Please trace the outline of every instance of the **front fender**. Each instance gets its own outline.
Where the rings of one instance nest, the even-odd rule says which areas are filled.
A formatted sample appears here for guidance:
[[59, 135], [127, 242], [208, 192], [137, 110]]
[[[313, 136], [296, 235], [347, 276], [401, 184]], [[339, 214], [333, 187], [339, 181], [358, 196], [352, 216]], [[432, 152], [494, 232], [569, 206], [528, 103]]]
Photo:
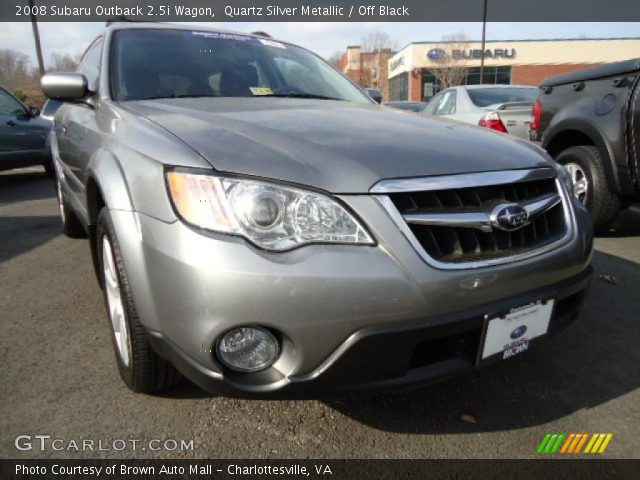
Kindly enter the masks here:
[[[620, 181], [617, 169], [614, 168], [615, 162], [615, 155], [613, 146], [609, 141], [606, 133], [601, 126], [584, 118], [566, 117], [563, 115], [564, 118], [555, 119], [547, 130], [542, 140], [542, 145], [547, 151], [560, 136], [573, 132], [578, 132], [587, 136], [598, 150], [603, 161], [603, 165], [607, 183], [616, 191], [620, 191]], [[555, 153], [558, 153], [566, 148], [578, 145], [575, 143], [570, 143]]]
[[98, 281], [102, 284], [99, 256], [99, 240], [96, 235], [96, 224], [99, 211], [102, 207], [100, 199], [108, 210], [114, 227], [117, 242], [121, 252], [130, 287], [136, 302], [136, 307], [141, 317], [149, 319], [148, 326], [158, 328], [154, 321], [157, 317], [154, 304], [148, 300], [153, 298], [149, 290], [150, 284], [146, 276], [147, 271], [142, 245], [143, 239], [139, 217], [134, 198], [128, 184], [123, 166], [114, 155], [107, 151], [101, 150], [95, 154], [89, 165], [88, 170], [86, 190], [89, 215], [91, 220], [89, 226], [91, 232], [90, 236], [91, 248], [94, 266]]
[[112, 153], [101, 149], [94, 154], [88, 166], [86, 179], [85, 190], [87, 193], [87, 209], [89, 212], [90, 224], [94, 224], [98, 213], [97, 209], [99, 205], [92, 205], [93, 202], [91, 198], [93, 193], [92, 189], [97, 188], [98, 191], [106, 206], [110, 209], [129, 211], [135, 211], [135, 204], [125, 178], [125, 173], [119, 161]]

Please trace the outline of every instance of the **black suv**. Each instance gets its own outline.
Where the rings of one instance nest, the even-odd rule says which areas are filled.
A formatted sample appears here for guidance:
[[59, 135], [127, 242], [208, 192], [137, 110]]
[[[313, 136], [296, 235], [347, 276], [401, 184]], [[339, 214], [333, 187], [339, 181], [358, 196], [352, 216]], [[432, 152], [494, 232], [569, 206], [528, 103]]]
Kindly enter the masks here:
[[590, 210], [596, 228], [602, 230], [610, 225], [623, 207], [640, 198], [640, 58], [615, 63], [549, 78], [540, 84], [542, 91], [534, 105], [530, 131], [532, 140], [539, 141], [549, 154], [565, 167], [571, 176], [574, 184], [574, 193]]

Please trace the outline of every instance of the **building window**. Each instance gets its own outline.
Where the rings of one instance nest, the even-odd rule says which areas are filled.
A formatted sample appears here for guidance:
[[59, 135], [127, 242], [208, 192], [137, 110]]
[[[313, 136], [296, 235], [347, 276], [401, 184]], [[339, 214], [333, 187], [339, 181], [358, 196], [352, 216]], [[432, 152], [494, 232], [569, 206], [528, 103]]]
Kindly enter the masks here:
[[443, 89], [442, 88], [440, 80], [434, 75], [432, 71], [427, 69], [422, 69], [422, 100], [427, 101]]
[[[484, 67], [484, 84], [511, 84], [511, 66], [499, 66], [497, 67]], [[427, 101], [443, 89], [441, 83], [431, 70], [426, 69], [422, 69], [422, 100]], [[468, 68], [468, 70], [464, 84], [469, 85], [475, 85], [480, 84], [480, 67]]]
[[496, 67], [496, 79], [495, 84], [511, 84], [511, 67], [507, 66], [501, 67]]
[[465, 84], [468, 85], [476, 85], [481, 83], [488, 84], [511, 84], [511, 66], [499, 66], [497, 67], [484, 67], [483, 82], [480, 81], [480, 68], [476, 67], [470, 68], [467, 74]]
[[408, 72], [404, 72], [394, 77], [389, 80], [389, 101], [403, 101], [408, 100]]

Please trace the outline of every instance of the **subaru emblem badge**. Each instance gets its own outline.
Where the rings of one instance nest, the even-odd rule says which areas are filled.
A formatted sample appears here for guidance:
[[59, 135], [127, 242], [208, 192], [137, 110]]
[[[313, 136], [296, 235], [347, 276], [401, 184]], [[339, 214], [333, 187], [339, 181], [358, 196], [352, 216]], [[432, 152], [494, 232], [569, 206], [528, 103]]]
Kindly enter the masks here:
[[515, 340], [519, 338], [523, 335], [524, 335], [527, 330], [527, 328], [525, 325], [521, 325], [513, 330], [510, 335], [510, 338]]
[[494, 209], [491, 215], [491, 222], [493, 226], [505, 231], [512, 231], [520, 229], [528, 223], [529, 217], [528, 212], [518, 204], [513, 203], [511, 204], [501, 204]]

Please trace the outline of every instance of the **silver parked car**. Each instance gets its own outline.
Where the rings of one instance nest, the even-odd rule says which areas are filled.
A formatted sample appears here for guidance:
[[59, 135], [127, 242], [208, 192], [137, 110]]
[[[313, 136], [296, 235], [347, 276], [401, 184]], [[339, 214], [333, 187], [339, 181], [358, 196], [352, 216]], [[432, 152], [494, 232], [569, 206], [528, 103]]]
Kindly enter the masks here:
[[384, 103], [384, 106], [401, 110], [409, 111], [417, 113], [421, 113], [423, 111], [427, 104], [426, 102], [421, 102], [399, 101], [388, 102]]
[[115, 22], [87, 48], [78, 73], [46, 75], [41, 82], [48, 97], [66, 101], [56, 112], [51, 144], [57, 172], [60, 212], [66, 234], [88, 236], [99, 281], [103, 289], [119, 370], [126, 384], [135, 391], [152, 392], [176, 382], [179, 372], [212, 393], [313, 396], [323, 392], [421, 385], [518, 355], [569, 324], [579, 312], [591, 274], [592, 233], [587, 210], [568, 193], [566, 173], [536, 146], [487, 131], [417, 115], [401, 115], [374, 102], [357, 86], [311, 52], [291, 44], [261, 37], [186, 26]]
[[529, 127], [533, 103], [540, 91], [537, 87], [513, 85], [467, 85], [448, 88], [439, 93], [430, 100], [422, 113], [428, 115], [434, 115], [488, 128], [515, 136], [524, 139], [529, 139]]

